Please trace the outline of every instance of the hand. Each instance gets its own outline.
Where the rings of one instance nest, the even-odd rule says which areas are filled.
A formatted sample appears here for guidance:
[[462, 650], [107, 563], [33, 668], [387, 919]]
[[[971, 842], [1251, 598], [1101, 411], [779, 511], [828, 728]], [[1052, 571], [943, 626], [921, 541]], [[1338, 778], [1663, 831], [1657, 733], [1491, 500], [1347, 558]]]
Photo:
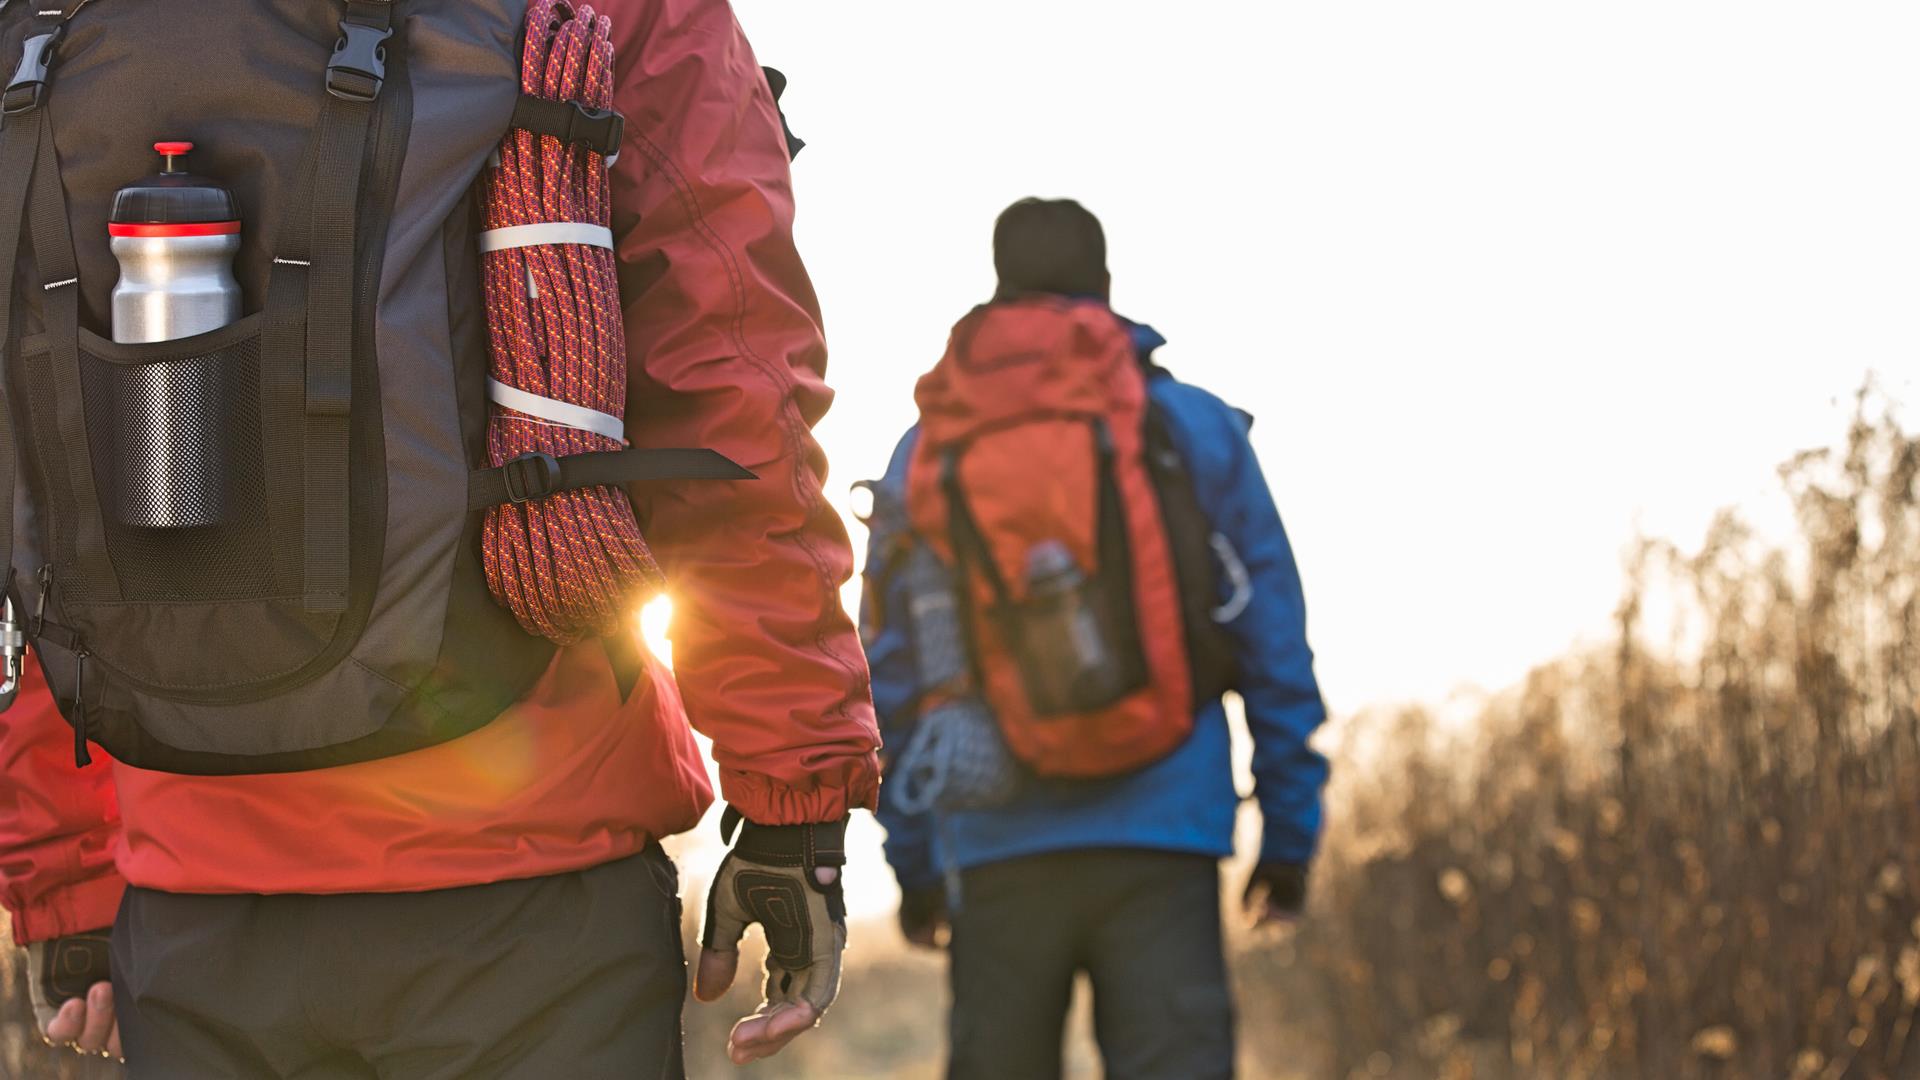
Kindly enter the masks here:
[[[734, 1025], [729, 1040], [729, 1058], [739, 1066], [773, 1055], [818, 1023], [836, 997], [847, 933], [841, 867], [844, 862], [844, 823], [768, 827], [746, 823], [733, 849], [722, 862], [710, 888], [701, 954], [693, 994], [701, 1002], [716, 1002], [731, 987], [738, 967], [738, 944], [748, 925], [760, 923], [767, 940], [766, 984], [760, 1008]], [[740, 816], [730, 808], [722, 822], [723, 834], [731, 834]]]
[[945, 889], [937, 886], [903, 891], [899, 912], [899, 922], [903, 935], [910, 944], [929, 949], [944, 949], [946, 936], [950, 928]]
[[43, 1038], [51, 1045], [70, 1045], [81, 1053], [98, 1054], [124, 1061], [108, 970], [108, 940], [106, 930], [91, 934], [79, 935], [28, 945], [30, 995]]
[[1309, 870], [1306, 864], [1262, 861], [1251, 872], [1243, 897], [1244, 906], [1255, 928], [1293, 924], [1300, 918], [1306, 900]]

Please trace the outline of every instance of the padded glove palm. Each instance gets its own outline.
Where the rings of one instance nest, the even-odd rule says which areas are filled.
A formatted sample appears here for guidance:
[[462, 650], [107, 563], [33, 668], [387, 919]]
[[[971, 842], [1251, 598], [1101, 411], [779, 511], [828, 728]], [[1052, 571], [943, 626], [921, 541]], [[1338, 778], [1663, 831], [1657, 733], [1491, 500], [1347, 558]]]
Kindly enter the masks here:
[[[719, 953], [735, 953], [748, 925], [761, 924], [768, 946], [765, 998], [769, 1007], [805, 1003], [818, 1020], [837, 995], [846, 936], [846, 912], [840, 869], [845, 864], [844, 841], [845, 823], [781, 826], [762, 826], [744, 821], [731, 808], [723, 819], [723, 832], [731, 834], [739, 824], [739, 837], [718, 871], [709, 892], [702, 948]], [[832, 883], [822, 885], [817, 870], [832, 869]]]

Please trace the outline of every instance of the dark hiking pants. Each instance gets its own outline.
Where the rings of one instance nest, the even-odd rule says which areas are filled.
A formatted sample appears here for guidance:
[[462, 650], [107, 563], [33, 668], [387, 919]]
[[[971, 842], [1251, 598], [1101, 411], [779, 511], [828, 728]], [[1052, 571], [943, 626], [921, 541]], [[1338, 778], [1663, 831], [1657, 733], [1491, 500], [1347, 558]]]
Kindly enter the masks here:
[[951, 1080], [1050, 1080], [1061, 1075], [1063, 1031], [1076, 975], [1087, 972], [1092, 985], [1096, 1034], [1107, 1080], [1209, 1080], [1233, 1076], [1233, 1016], [1223, 952], [1218, 863], [1213, 858], [1134, 850], [1099, 850], [1031, 856], [977, 868], [963, 874], [963, 908], [954, 919], [951, 944]]
[[130, 1073], [135, 1080], [235, 1078], [302, 1080], [683, 1078], [680, 1016], [686, 980], [674, 867], [657, 845], [636, 856], [576, 873], [428, 893], [321, 896], [204, 896], [128, 890], [112, 938], [115, 1001]]

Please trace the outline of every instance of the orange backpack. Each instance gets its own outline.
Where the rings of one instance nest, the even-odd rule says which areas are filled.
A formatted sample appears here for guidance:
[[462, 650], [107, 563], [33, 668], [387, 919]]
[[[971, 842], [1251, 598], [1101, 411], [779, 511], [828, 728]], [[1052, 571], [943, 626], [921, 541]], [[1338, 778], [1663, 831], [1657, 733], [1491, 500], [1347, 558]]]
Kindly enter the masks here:
[[1183, 568], [1176, 565], [1177, 531], [1197, 535], [1203, 552], [1209, 533], [1194, 504], [1164, 507], [1157, 479], [1146, 380], [1127, 327], [1102, 304], [1048, 297], [991, 304], [977, 309], [954, 329], [947, 355], [916, 387], [922, 425], [908, 475], [908, 504], [915, 529], [955, 571], [972, 630], [973, 657], [981, 685], [1013, 753], [1042, 776], [1090, 778], [1116, 775], [1147, 765], [1180, 745], [1192, 730], [1195, 697], [1221, 688], [1197, 686], [1187, 624], [1209, 609], [1183, 596]]

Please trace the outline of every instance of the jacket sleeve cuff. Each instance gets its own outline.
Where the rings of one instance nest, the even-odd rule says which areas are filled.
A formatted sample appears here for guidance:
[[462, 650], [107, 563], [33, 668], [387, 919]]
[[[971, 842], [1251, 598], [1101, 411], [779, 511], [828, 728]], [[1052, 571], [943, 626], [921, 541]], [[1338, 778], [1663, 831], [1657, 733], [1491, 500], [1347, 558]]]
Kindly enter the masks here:
[[812, 787], [796, 787], [760, 774], [736, 770], [722, 770], [721, 784], [724, 800], [752, 823], [768, 826], [806, 824], [844, 820], [855, 809], [874, 810], [877, 801], [879, 768], [876, 755], [870, 753], [851, 762], [837, 775], [821, 776]]
[[109, 873], [58, 890], [21, 909], [8, 909], [12, 920], [12, 936], [16, 945], [23, 945], [108, 928], [114, 923], [126, 885], [118, 873]]

